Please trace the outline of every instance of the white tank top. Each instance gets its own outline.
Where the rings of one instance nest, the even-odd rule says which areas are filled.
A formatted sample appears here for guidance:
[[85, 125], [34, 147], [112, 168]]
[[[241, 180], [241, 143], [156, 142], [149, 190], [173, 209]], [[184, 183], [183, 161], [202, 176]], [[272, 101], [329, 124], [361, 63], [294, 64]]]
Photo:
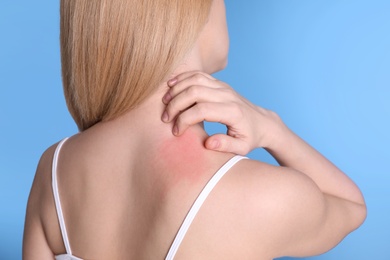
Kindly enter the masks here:
[[[191, 224], [205, 200], [216, 185], [223, 176], [239, 161], [247, 158], [240, 156], [236, 155], [221, 167], [209, 181], [198, 196], [192, 206], [178, 231], [165, 259], [168, 260], [173, 260], [178, 249], [185, 236]], [[57, 166], [59, 154], [62, 146], [68, 138], [64, 138], [58, 145], [54, 154], [52, 166], [52, 186], [55, 202], [56, 209], [61, 231], [62, 236], [66, 251], [66, 254], [56, 255], [55, 258], [57, 260], [82, 260], [82, 259], [72, 255], [72, 251], [70, 245], [62, 210], [61, 203], [59, 195], [57, 179]]]

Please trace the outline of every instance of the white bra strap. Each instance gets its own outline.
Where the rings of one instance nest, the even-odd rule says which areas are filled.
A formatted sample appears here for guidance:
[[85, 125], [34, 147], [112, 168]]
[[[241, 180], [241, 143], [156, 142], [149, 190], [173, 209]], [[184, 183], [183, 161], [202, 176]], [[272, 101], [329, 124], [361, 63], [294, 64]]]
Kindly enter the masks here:
[[202, 205], [210, 193], [223, 176], [239, 161], [243, 159], [247, 159], [248, 158], [237, 155], [232, 158], [219, 169], [215, 175], [211, 178], [197, 198], [194, 203], [187, 215], [176, 236], [167, 255], [165, 259], [168, 260], [172, 260], [176, 254], [179, 247], [190, 226]]
[[57, 175], [57, 166], [59, 154], [62, 147], [62, 146], [68, 138], [64, 138], [58, 145], [55, 151], [53, 159], [52, 168], [52, 186], [55, 202], [56, 209], [59, 222], [63, 240], [66, 250], [67, 254], [72, 255], [72, 253], [68, 237], [65, 223], [62, 210], [59, 194], [58, 188]]

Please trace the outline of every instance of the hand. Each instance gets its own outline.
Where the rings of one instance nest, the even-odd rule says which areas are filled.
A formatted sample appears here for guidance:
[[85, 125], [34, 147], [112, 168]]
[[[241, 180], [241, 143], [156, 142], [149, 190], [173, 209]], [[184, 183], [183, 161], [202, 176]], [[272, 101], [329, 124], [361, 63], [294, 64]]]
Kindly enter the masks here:
[[254, 105], [238, 94], [227, 84], [218, 80], [207, 74], [200, 72], [188, 72], [180, 75], [168, 82], [170, 89], [163, 98], [166, 109], [161, 119], [166, 123], [174, 121], [173, 134], [179, 136], [190, 126], [205, 121], [223, 123], [227, 128], [227, 133], [214, 135], [208, 138], [205, 143], [205, 147], [208, 149], [244, 155], [258, 147], [262, 147], [267, 148], [274, 138], [275, 134], [282, 124], [278, 116], [272, 112]]

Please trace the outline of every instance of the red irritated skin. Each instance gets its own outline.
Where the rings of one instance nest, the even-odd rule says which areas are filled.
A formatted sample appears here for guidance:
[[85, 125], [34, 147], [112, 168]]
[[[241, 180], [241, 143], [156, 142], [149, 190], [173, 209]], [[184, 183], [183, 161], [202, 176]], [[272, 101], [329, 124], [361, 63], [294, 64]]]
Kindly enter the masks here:
[[163, 140], [159, 143], [155, 158], [156, 158], [155, 162], [156, 170], [165, 175], [164, 178], [170, 179], [172, 186], [182, 182], [196, 183], [202, 179], [202, 174], [200, 173], [207, 171], [207, 151], [204, 147], [204, 142], [207, 136], [203, 137], [193, 129], [189, 129], [179, 137], [173, 136]]

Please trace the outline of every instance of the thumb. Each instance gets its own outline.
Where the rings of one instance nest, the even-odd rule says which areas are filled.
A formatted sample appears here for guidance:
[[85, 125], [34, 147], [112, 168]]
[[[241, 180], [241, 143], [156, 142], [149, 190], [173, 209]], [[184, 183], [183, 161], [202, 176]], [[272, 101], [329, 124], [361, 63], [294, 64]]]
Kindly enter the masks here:
[[218, 151], [223, 152], [228, 152], [241, 155], [246, 155], [249, 151], [247, 144], [243, 140], [236, 138], [223, 134], [217, 134], [210, 136], [205, 142], [205, 147], [210, 150]]

